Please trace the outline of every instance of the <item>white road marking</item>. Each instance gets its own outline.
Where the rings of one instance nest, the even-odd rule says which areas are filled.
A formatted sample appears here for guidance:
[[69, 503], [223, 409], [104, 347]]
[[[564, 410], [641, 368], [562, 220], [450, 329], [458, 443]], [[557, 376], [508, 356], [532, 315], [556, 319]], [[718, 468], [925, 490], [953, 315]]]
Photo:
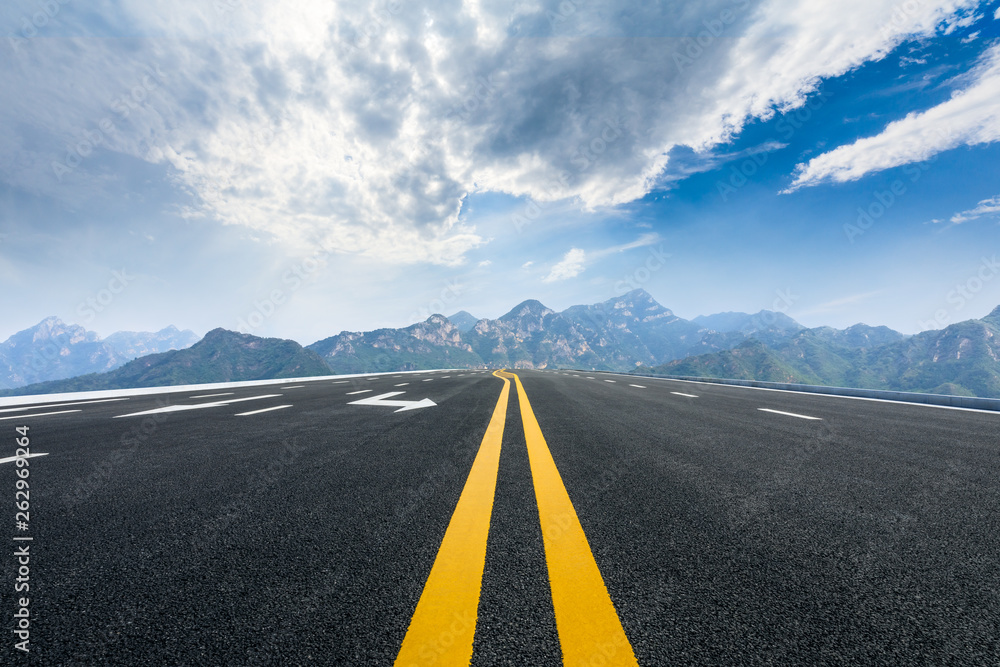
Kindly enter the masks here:
[[687, 397], [692, 398], [696, 398], [700, 396], [685, 393], [677, 392], [671, 392], [671, 394]]
[[589, 376], [588, 375], [586, 379], [596, 379], [596, 378]]
[[810, 416], [787, 412], [772, 409], [764, 408], [759, 408], [757, 410], [771, 413], [788, 416], [809, 420], [822, 420], [822, 418]]
[[0, 459], [0, 464], [6, 463], [13, 462], [20, 458], [30, 458], [44, 456], [48, 455], [48, 453], [31, 453], [21, 457], [16, 456]]
[[335, 381], [331, 383], [333, 384], [339, 384], [348, 383], [351, 381], [345, 380], [341, 381]]
[[0, 409], [0, 413], [20, 411], [36, 409], [48, 409], [58, 407], [64, 407], [77, 405], [99, 403], [130, 400], [127, 398], [110, 398], [112, 399], [107, 399], [87, 401], [82, 401], [66, 403], [47, 404]]
[[225, 401], [218, 401], [189, 405], [175, 405], [144, 411], [115, 416], [114, 418], [119, 418], [164, 413], [184, 411], [224, 406], [233, 403], [264, 399], [282, 396], [282, 394], [269, 394], [238, 399], [232, 399]]
[[188, 397], [190, 399], [194, 399], [214, 397], [225, 396], [230, 395], [234, 395], [235, 392], [226, 392], [222, 393], [192, 396]]
[[909, 406], [992, 414], [1000, 416], [1000, 411], [988, 409], [961, 407], [882, 398], [843, 395], [837, 394], [757, 387], [738, 385], [732, 385], [694, 380], [681, 380], [673, 378], [647, 377], [649, 379], [667, 382], [674, 382], [740, 389], [792, 394], [799, 396], [805, 395], [823, 398], [844, 399], [895, 404]]
[[438, 405], [429, 398], [425, 398], [420, 401], [387, 400], [406, 392], [389, 392], [387, 393], [350, 402], [349, 405], [387, 406], [394, 407], [400, 407], [394, 412], [398, 412], [434, 406]]
[[435, 379], [433, 378], [430, 378], [422, 380], [423, 382], [432, 381]]
[[450, 376], [441, 376], [440, 380], [441, 379], [444, 379], [452, 377]]
[[406, 386], [410, 383], [398, 383], [400, 384], [395, 384], [394, 387], [397, 387]]
[[612, 380], [605, 379], [604, 382], [612, 383], [616, 383], [616, 381]]
[[357, 391], [349, 392], [345, 395], [353, 395], [363, 393], [368, 393], [374, 391], [372, 390], [361, 390]]
[[83, 410], [77, 409], [72, 410], [56, 411], [55, 412], [39, 413], [23, 415], [19, 415], [4, 417], [0, 417], [0, 420], [21, 419], [44, 416], [63, 414], [70, 413], [80, 412]]
[[304, 387], [306, 385], [293, 385], [295, 386], [291, 386], [281, 387], [282, 390], [292, 389]]
[[292, 405], [281, 405], [258, 410], [235, 414], [234, 416], [248, 416], [271, 411], [292, 407]]
[[629, 386], [637, 388], [641, 388], [645, 389], [646, 387], [641, 385], [631, 384]]

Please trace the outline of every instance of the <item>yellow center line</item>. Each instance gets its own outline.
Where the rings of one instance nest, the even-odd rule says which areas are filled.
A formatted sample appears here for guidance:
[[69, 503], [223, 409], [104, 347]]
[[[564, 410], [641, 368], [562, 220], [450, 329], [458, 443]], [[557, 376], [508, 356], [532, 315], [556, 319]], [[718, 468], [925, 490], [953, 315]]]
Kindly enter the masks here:
[[396, 666], [404, 667], [432, 665], [469, 665], [471, 660], [481, 586], [485, 565], [486, 549], [499, 466], [500, 451], [510, 390], [510, 381], [494, 373], [504, 381], [504, 385], [469, 475], [451, 519], [395, 662]]
[[638, 664], [592, 553], [579, 520], [518, 376], [510, 374], [516, 383], [529, 459], [539, 513], [557, 628], [563, 655], [563, 664], [572, 667], [588, 665], [634, 666]]

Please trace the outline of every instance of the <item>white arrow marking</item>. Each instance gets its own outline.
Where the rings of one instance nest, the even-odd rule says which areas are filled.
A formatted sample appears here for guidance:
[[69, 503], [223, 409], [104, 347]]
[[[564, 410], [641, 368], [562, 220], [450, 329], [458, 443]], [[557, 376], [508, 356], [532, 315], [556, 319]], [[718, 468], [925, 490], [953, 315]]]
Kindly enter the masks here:
[[409, 410], [435, 406], [435, 402], [428, 398], [418, 401], [390, 400], [385, 400], [402, 394], [406, 392], [390, 392], [388, 393], [353, 401], [348, 404], [353, 405], [368, 405], [379, 406], [400, 407], [394, 412], [399, 412]]

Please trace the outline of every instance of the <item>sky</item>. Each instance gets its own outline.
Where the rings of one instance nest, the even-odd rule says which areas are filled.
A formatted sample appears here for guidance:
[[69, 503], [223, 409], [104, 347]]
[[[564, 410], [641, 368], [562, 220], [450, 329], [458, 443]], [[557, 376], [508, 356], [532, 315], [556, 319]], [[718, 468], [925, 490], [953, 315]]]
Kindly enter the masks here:
[[497, 317], [528, 298], [556, 309], [608, 300], [640, 287], [681, 317], [765, 309], [783, 312], [807, 326], [885, 325], [911, 334], [990, 313], [1000, 301], [1000, 2], [914, 0], [636, 2], [588, 0], [430, 3], [232, 0], [12, 0], [0, 7], [0, 339], [54, 315], [105, 336], [119, 330], [154, 331], [172, 324], [201, 334], [218, 327], [310, 343], [343, 331], [405, 326], [436, 313]]

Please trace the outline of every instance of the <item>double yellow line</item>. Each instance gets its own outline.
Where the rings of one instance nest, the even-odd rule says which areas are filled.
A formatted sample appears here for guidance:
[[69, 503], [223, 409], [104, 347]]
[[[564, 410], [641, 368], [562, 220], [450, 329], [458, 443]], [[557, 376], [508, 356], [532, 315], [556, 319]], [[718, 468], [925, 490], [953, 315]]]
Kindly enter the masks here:
[[493, 374], [505, 382], [484, 437], [395, 662], [396, 667], [421, 667], [433, 665], [466, 666], [471, 662], [482, 579], [511, 379], [516, 383], [535, 494], [538, 507], [556, 623], [565, 665], [636, 666], [637, 662], [597, 566], [583, 530], [543, 436], [518, 375], [499, 370]]

